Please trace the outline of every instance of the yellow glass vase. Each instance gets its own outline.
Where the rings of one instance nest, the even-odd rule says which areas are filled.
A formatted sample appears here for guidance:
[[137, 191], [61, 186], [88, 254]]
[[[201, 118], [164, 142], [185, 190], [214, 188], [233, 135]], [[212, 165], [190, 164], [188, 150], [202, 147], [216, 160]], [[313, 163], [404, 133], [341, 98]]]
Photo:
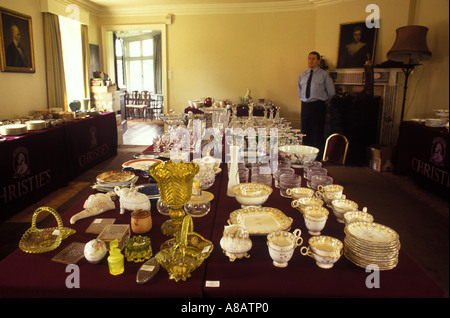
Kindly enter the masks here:
[[164, 235], [170, 236], [174, 236], [181, 230], [181, 226], [185, 212], [183, 206], [191, 200], [193, 180], [199, 170], [199, 166], [193, 162], [187, 163], [175, 163], [170, 160], [164, 163], [162, 162], [152, 165], [149, 170], [149, 173], [157, 182], [161, 199], [161, 201], [170, 207], [169, 215], [170, 219], [163, 223], [161, 227], [161, 230]]

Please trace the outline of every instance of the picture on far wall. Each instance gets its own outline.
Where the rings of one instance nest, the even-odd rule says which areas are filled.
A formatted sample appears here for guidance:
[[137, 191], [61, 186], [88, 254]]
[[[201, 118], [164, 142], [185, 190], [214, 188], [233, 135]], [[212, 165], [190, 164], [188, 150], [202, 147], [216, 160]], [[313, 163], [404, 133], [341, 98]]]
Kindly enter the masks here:
[[32, 17], [0, 7], [0, 67], [1, 71], [12, 72], [24, 72], [31, 73], [35, 72], [35, 65], [33, 44]]
[[362, 68], [367, 60], [370, 60], [373, 65], [377, 35], [377, 28], [368, 28], [365, 22], [357, 22], [359, 23], [343, 24], [340, 25], [339, 47], [337, 68]]
[[100, 67], [99, 50], [99, 45], [91, 44], [89, 44], [90, 56], [90, 76], [91, 78], [94, 77], [93, 73], [96, 72], [100, 71]]

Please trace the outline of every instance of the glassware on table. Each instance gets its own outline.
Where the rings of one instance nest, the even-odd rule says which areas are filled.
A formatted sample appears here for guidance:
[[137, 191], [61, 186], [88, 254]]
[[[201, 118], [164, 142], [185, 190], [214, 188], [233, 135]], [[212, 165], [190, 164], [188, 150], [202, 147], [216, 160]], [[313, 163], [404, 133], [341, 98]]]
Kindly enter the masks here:
[[295, 170], [292, 168], [281, 168], [283, 169], [278, 169], [273, 175], [274, 185], [276, 188], [280, 188], [279, 183], [279, 179], [282, 174], [295, 174]]
[[309, 169], [314, 168], [322, 168], [322, 162], [318, 161], [313, 161], [313, 162], [306, 164], [305, 163], [304, 171], [304, 175], [303, 175], [305, 179], [309, 179], [308, 172], [309, 174]]
[[251, 178], [251, 182], [254, 183], [259, 183], [267, 185], [270, 187], [272, 187], [272, 175], [270, 174], [257, 174], [252, 172]]
[[249, 181], [249, 177], [250, 171], [248, 168], [244, 167], [240, 167], [238, 170], [240, 183], [247, 183]]
[[191, 198], [192, 194], [192, 186], [195, 175], [199, 172], [199, 166], [193, 162], [187, 163], [182, 162], [176, 163], [170, 161], [157, 163], [151, 166], [148, 173], [155, 179], [158, 185], [162, 202], [166, 204], [170, 207], [169, 215], [171, 219], [164, 222], [161, 227], [161, 230], [164, 235], [173, 236], [181, 230], [181, 224], [185, 215], [183, 207]]
[[311, 186], [312, 189], [317, 190], [317, 189], [319, 185], [324, 186], [329, 185], [333, 183], [333, 178], [329, 176], [317, 175], [313, 175], [310, 182]]
[[309, 187], [311, 187], [311, 180], [312, 176], [316, 175], [325, 176], [326, 176], [328, 171], [327, 170], [326, 168], [312, 168], [308, 170], [307, 185]]
[[145, 236], [138, 235], [127, 239], [124, 246], [125, 250], [125, 256], [128, 261], [137, 263], [151, 258], [153, 254], [152, 252], [151, 241], [149, 237]]
[[177, 282], [180, 280], [186, 281], [186, 279], [190, 277], [192, 272], [202, 264], [205, 259], [209, 257], [213, 249], [213, 245], [212, 242], [206, 239], [194, 231], [192, 217], [188, 215], [183, 218], [183, 219], [179, 234], [174, 238], [171, 239], [162, 244], [159, 252], [155, 256], [158, 262], [169, 273], [169, 278], [174, 280]]
[[287, 189], [292, 188], [300, 187], [301, 185], [301, 176], [299, 175], [293, 174], [287, 173], [289, 174], [284, 174], [280, 175], [279, 181], [280, 191], [280, 195], [283, 197], [290, 198], [290, 196], [286, 192]]
[[193, 217], [201, 217], [206, 215], [210, 212], [211, 205], [210, 201], [214, 198], [213, 194], [209, 192], [203, 191], [200, 185], [200, 180], [194, 178], [192, 190], [192, 196], [189, 202], [184, 205], [184, 209], [187, 214]]
[[162, 148], [163, 146], [163, 151], [169, 151], [170, 149], [171, 144], [179, 142], [177, 140], [173, 140], [171, 136], [177, 127], [184, 123], [185, 120], [187, 116], [188, 115], [183, 113], [179, 114], [178, 114], [171, 110], [169, 114], [161, 114], [160, 117], [163, 122], [167, 125], [167, 129], [161, 138]]

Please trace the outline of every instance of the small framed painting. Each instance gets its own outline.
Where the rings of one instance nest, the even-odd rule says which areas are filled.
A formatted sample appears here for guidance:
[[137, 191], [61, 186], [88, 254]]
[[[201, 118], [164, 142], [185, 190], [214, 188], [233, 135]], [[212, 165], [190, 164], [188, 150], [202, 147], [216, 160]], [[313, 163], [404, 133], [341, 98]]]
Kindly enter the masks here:
[[368, 59], [373, 65], [377, 35], [377, 28], [368, 28], [365, 22], [357, 22], [359, 23], [341, 24], [340, 29], [338, 59], [337, 68], [362, 68]]
[[18, 72], [35, 73], [35, 66], [33, 42], [32, 21], [31, 17], [14, 11], [0, 7], [0, 70], [7, 72]]

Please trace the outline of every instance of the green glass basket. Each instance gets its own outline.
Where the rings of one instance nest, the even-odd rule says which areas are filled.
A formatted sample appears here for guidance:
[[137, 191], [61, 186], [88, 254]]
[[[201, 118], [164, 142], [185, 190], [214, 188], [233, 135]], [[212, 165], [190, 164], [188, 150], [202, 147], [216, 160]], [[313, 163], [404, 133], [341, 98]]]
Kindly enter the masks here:
[[[62, 226], [64, 225], [58, 213], [53, 208], [47, 207], [40, 207], [33, 214], [31, 227], [24, 233], [19, 243], [19, 248], [26, 253], [43, 253], [51, 251], [55, 249], [60, 245], [62, 240], [77, 232], [73, 229]], [[57, 221], [58, 226], [49, 228], [40, 229], [36, 227], [37, 216], [44, 211], [51, 213]]]

